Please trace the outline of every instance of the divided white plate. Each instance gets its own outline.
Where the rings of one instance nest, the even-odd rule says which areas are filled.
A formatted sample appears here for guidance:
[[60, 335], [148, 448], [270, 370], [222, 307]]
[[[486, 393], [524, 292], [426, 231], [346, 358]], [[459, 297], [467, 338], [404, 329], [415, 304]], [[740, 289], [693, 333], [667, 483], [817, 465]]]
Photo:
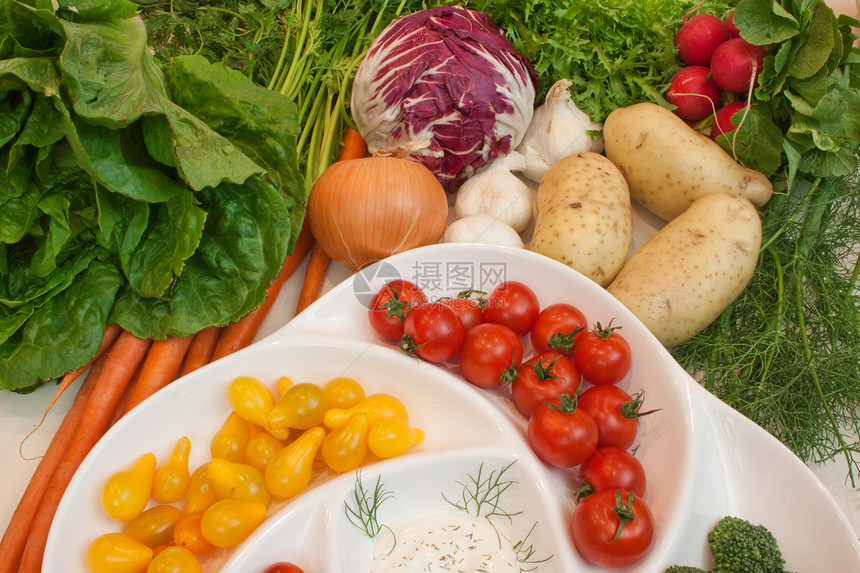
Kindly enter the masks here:
[[[379, 512], [386, 524], [415, 512], [449, 507], [443, 497], [480, 467], [494, 470], [513, 462], [510, 471], [517, 484], [511, 488], [512, 504], [524, 510], [510, 521], [510, 536], [519, 539], [537, 522], [530, 539], [538, 553], [554, 556], [535, 570], [541, 572], [599, 571], [581, 560], [567, 540], [566, 523], [574, 506], [570, 490], [575, 484], [575, 472], [551, 469], [534, 458], [524, 438], [525, 420], [515, 411], [503, 390], [478, 390], [447, 369], [410, 358], [376, 340], [366, 320], [366, 304], [383, 283], [397, 277], [415, 281], [432, 297], [449, 296], [469, 287], [488, 290], [503, 280], [521, 280], [536, 290], [542, 306], [565, 301], [580, 307], [591, 322], [615, 320], [633, 349], [634, 367], [621, 386], [632, 392], [644, 390], [646, 408], [661, 411], [642, 419], [638, 455], [649, 477], [646, 498], [658, 523], [657, 542], [648, 557], [628, 571], [661, 573], [667, 565], [678, 563], [708, 567], [706, 533], [718, 518], [731, 513], [768, 526], [780, 540], [790, 571], [860, 571], [860, 545], [844, 514], [806, 466], [774, 438], [706, 392], [690, 378], [634, 316], [597, 285], [563, 265], [525, 250], [446, 244], [413, 250], [379, 263], [345, 281], [270, 337], [171, 384], [114, 426], [90, 453], [71, 483], [57, 513], [48, 542], [43, 571], [84, 572], [86, 547], [99, 534], [122, 529], [100, 509], [101, 489], [107, 477], [148, 450], [164, 460], [178, 437], [187, 436], [192, 440], [192, 468], [208, 459], [208, 442], [230, 410], [225, 390], [235, 375], [251, 375], [273, 384], [278, 375], [321, 384], [337, 375], [349, 375], [361, 381], [368, 393], [387, 392], [401, 398], [409, 409], [412, 423], [426, 431], [426, 440], [403, 457], [366, 466], [360, 473], [365, 486], [379, 481], [396, 495]], [[346, 519], [344, 503], [352, 497], [357, 475], [328, 473], [317, 479], [306, 492], [287, 502], [279, 502], [262, 526], [237, 549], [215, 553], [207, 562], [207, 569], [252, 573], [275, 561], [294, 561], [310, 573], [361, 573], [369, 570], [372, 542]]]

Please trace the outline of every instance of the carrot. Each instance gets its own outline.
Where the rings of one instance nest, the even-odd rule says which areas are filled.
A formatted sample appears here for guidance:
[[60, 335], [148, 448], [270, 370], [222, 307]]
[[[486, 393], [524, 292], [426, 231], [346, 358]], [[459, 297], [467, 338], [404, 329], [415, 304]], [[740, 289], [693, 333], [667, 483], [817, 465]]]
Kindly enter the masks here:
[[128, 412], [148, 397], [174, 380], [194, 335], [190, 335], [182, 338], [169, 337], [163, 340], [156, 340], [152, 342], [142, 366], [137, 380], [120, 417]]
[[105, 327], [101, 344], [95, 355], [85, 364], [77, 369], [66, 374], [62, 378], [55, 394], [48, 406], [42, 419], [36, 429], [44, 422], [45, 417], [68, 387], [84, 373], [104, 352], [116, 339], [119, 335], [121, 329], [118, 324], [110, 324]]
[[315, 243], [311, 251], [306, 269], [302, 288], [299, 297], [295, 313], [298, 314], [317, 299], [321, 287], [324, 280], [328, 265], [331, 260], [319, 244]]
[[267, 297], [260, 306], [238, 321], [225, 326], [219, 340], [212, 357], [212, 362], [247, 346], [252, 342], [265, 318], [273, 305], [284, 283], [296, 270], [313, 244], [312, 236], [308, 225], [304, 225], [298, 236], [292, 253], [286, 257], [280, 273], [267, 290]]
[[106, 357], [103, 353], [92, 365], [90, 372], [81, 385], [70, 408], [64, 417], [29, 482], [12, 516], [0, 543], [0, 573], [14, 573], [25, 546], [38, 510], [50, 482], [56, 471], [81, 419], [86, 405], [93, 390], [98, 372], [103, 366]]
[[209, 363], [222, 331], [222, 327], [216, 326], [209, 326], [196, 333], [187, 351], [180, 375], [183, 376]]
[[367, 156], [367, 144], [359, 133], [351, 127], [347, 127], [344, 133], [343, 138], [342, 146], [339, 154], [338, 161], [361, 158]]
[[80, 422], [77, 426], [57, 468], [48, 485], [34, 520], [20, 560], [18, 573], [36, 573], [40, 571], [47, 538], [54, 515], [65, 491], [79, 465], [104, 433], [126, 386], [143, 359], [151, 343], [149, 339], [140, 339], [123, 330], [108, 353], [101, 369], [92, 382], [94, 386], [83, 410]]

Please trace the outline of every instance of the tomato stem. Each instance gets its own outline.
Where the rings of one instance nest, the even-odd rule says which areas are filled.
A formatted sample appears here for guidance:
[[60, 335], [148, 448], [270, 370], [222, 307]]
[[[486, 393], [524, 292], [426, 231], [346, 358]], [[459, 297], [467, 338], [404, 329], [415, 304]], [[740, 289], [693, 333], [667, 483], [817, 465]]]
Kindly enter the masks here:
[[644, 393], [640, 391], [632, 396], [630, 401], [624, 402], [620, 407], [620, 413], [625, 418], [637, 418], [654, 413], [660, 410], [659, 408], [643, 412], [639, 412], [644, 400]]
[[585, 326], [578, 326], [569, 332], [557, 332], [552, 335], [547, 343], [550, 348], [564, 354], [570, 354], [573, 350], [575, 346], [575, 337], [581, 332], [585, 330]]
[[621, 490], [616, 490], [616, 501], [617, 505], [613, 507], [619, 519], [619, 525], [614, 538], [611, 542], [612, 543], [616, 542], [620, 537], [626, 523], [635, 519], [635, 515], [633, 511], [633, 502], [635, 493], [630, 491], [626, 505], [622, 502]]

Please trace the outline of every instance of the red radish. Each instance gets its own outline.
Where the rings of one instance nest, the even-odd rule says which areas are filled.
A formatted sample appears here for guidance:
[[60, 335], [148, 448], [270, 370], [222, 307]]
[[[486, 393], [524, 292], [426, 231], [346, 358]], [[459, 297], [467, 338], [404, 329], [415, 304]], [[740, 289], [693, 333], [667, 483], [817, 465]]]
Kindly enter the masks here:
[[673, 112], [685, 121], [696, 121], [704, 118], [712, 114], [718, 105], [722, 95], [722, 90], [712, 78], [710, 68], [703, 66], [688, 66], [683, 68], [676, 73], [666, 94], [667, 101], [678, 107]]
[[711, 133], [711, 138], [715, 139], [720, 135], [732, 132], [739, 126], [730, 119], [735, 113], [745, 108], [747, 102], [741, 101], [727, 104], [717, 111]]
[[730, 34], [731, 38], [740, 38], [740, 33], [733, 21], [734, 12], [730, 12], [726, 18], [725, 22]]
[[730, 38], [729, 29], [721, 19], [713, 15], [707, 14], [698, 14], [685, 21], [676, 35], [675, 42], [678, 49], [678, 55], [681, 60], [688, 65], [708, 65], [715, 49]]
[[741, 38], [734, 38], [720, 45], [715, 51], [711, 60], [711, 70], [714, 80], [722, 88], [732, 92], [745, 93], [749, 90], [751, 83], [754, 84], [763, 66], [763, 59], [767, 54], [764, 47], [754, 45]]

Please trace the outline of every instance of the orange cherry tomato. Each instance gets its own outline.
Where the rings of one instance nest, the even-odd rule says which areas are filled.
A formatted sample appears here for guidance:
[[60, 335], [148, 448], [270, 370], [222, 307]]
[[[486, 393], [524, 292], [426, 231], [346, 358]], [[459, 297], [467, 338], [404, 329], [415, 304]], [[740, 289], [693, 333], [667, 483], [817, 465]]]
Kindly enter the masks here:
[[240, 463], [244, 461], [244, 453], [247, 446], [249, 426], [248, 422], [241, 417], [236, 411], [231, 411], [224, 423], [219, 429], [213, 437], [210, 446], [210, 451], [212, 458], [219, 458]]
[[368, 415], [368, 421], [371, 425], [381, 418], [393, 417], [408, 422], [408, 412], [404, 404], [397, 398], [388, 394], [378, 393], [366, 397], [353, 407], [345, 409], [332, 408], [326, 411], [324, 417], [324, 423], [326, 427], [333, 429], [344, 425], [354, 413], [363, 412]]
[[155, 470], [152, 489], [152, 495], [162, 503], [174, 503], [184, 498], [188, 490], [190, 475], [188, 462], [192, 443], [188, 437], [182, 437], [177, 441], [171, 454], [165, 463]]
[[277, 497], [285, 499], [290, 498], [302, 492], [309, 484], [312, 472], [314, 459], [320, 447], [325, 436], [325, 431], [320, 427], [315, 427], [307, 430], [273, 457], [268, 466], [264, 475], [266, 485], [271, 494]]
[[276, 453], [282, 449], [285, 445], [284, 441], [277, 438], [266, 432], [261, 430], [250, 437], [245, 452], [245, 463], [254, 467], [260, 471], [264, 472], [269, 463]]
[[229, 402], [238, 415], [250, 423], [257, 424], [262, 424], [269, 410], [274, 406], [275, 400], [274, 396], [270, 389], [259, 380], [249, 376], [239, 376], [232, 381], [228, 389], [228, 398]]
[[293, 428], [305, 430], [321, 424], [325, 412], [328, 408], [326, 396], [322, 388], [312, 383], [301, 383], [292, 386], [281, 396], [273, 408], [269, 411], [266, 421], [269, 426], [276, 429]]
[[174, 545], [183, 547], [196, 554], [201, 554], [214, 549], [214, 545], [207, 540], [203, 535], [202, 530], [202, 518], [205, 511], [196, 511], [186, 514], [179, 520], [174, 528], [173, 537]]
[[421, 429], [412, 427], [406, 422], [397, 418], [383, 418], [371, 425], [368, 434], [368, 447], [373, 454], [381, 458], [390, 458], [398, 456], [404, 453], [413, 446], [423, 441], [424, 433]]
[[147, 453], [138, 458], [130, 468], [113, 474], [108, 480], [104, 488], [102, 498], [103, 507], [112, 518], [125, 522], [130, 521], [141, 514], [146, 507], [151, 496], [153, 479], [156, 463], [155, 454]]
[[147, 569], [147, 573], [202, 573], [202, 567], [198, 559], [195, 554], [186, 548], [178, 546], [172, 546], [164, 549], [154, 557]]
[[348, 377], [337, 377], [326, 383], [323, 388], [328, 404], [328, 408], [335, 408], [344, 409], [353, 407], [366, 397], [364, 389], [359, 382], [352, 378]]
[[172, 505], [163, 504], [151, 507], [126, 524], [124, 533], [150, 547], [154, 548], [171, 543], [173, 539], [173, 530], [176, 524], [184, 514], [180, 509]]
[[153, 549], [124, 533], [107, 533], [96, 538], [89, 546], [86, 559], [89, 570], [93, 573], [143, 573], [153, 558]]
[[218, 499], [212, 486], [208, 471], [208, 463], [200, 466], [191, 474], [184, 511], [186, 513], [191, 513], [204, 510]]
[[369, 426], [367, 413], [359, 412], [350, 417], [346, 424], [329, 432], [323, 440], [321, 448], [322, 457], [327, 466], [333, 470], [341, 473], [354, 470], [360, 466], [366, 457], [367, 449], [367, 439]]
[[228, 547], [235, 546], [246, 538], [266, 517], [266, 505], [256, 501], [237, 499], [223, 499], [210, 506], [204, 513], [201, 522], [201, 530], [205, 539], [217, 547]]
[[235, 463], [220, 459], [213, 459], [207, 466], [211, 484], [218, 499], [241, 499], [257, 501], [265, 505], [269, 503], [271, 496], [266, 486], [263, 473], [248, 464]]

